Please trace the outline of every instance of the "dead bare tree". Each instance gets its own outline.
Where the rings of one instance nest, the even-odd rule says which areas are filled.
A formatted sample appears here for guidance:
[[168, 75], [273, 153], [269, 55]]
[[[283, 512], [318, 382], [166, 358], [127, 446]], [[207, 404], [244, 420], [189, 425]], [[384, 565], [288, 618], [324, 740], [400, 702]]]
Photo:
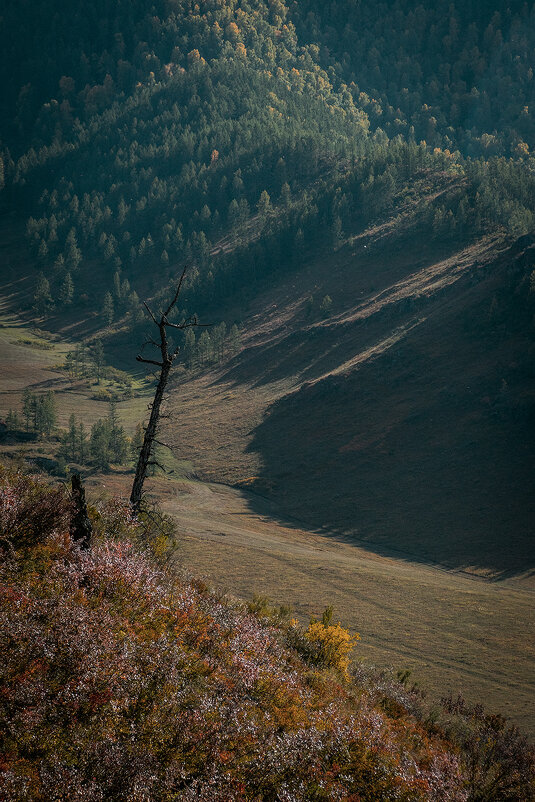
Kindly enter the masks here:
[[144, 301], [144, 305], [153, 323], [157, 326], [159, 333], [159, 342], [150, 337], [145, 344], [149, 344], [159, 349], [162, 358], [156, 359], [148, 359], [138, 354], [137, 361], [159, 367], [160, 372], [153, 401], [150, 406], [151, 412], [148, 424], [145, 431], [143, 443], [139, 455], [130, 498], [133, 513], [137, 514], [140, 508], [144, 483], [148, 467], [156, 463], [151, 458], [156, 437], [161, 406], [171, 367], [180, 350], [179, 344], [174, 349], [170, 346], [167, 332], [168, 328], [181, 330], [200, 325], [195, 316], [186, 319], [180, 323], [173, 323], [168, 320], [169, 316], [176, 306], [182, 289], [187, 267], [185, 267], [180, 278], [174, 297], [167, 308], [158, 319]]
[[88, 550], [91, 546], [92, 528], [92, 524], [88, 514], [85, 492], [80, 475], [75, 473], [71, 476], [72, 497], [72, 509], [70, 525], [70, 533], [72, 540], [84, 550]]

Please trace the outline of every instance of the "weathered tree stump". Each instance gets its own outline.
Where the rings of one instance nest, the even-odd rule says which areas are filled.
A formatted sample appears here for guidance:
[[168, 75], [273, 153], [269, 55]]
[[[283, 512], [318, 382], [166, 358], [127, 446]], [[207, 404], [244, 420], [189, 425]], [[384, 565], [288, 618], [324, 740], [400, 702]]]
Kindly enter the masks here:
[[91, 547], [92, 524], [88, 515], [85, 493], [80, 474], [73, 474], [71, 479], [72, 495], [72, 511], [70, 525], [70, 535], [74, 543], [78, 544], [83, 550], [87, 550]]

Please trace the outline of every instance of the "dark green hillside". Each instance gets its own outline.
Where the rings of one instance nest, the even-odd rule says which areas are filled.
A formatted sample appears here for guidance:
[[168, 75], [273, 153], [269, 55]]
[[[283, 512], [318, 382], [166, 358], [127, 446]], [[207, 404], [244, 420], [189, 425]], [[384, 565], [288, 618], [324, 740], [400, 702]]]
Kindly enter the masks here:
[[[195, 261], [203, 282], [190, 281], [201, 286], [204, 297], [222, 267], [216, 253], [230, 248], [220, 244], [230, 232], [232, 248], [237, 240], [261, 237], [274, 215], [273, 207], [286, 206], [343, 153], [354, 154], [362, 150], [368, 120], [345, 87], [334, 84], [317, 63], [317, 48], [299, 44], [284, 5], [243, 4], [237, 9], [206, 2], [202, 12], [186, 3], [161, 7], [162, 18], [144, 15], [142, 4], [132, 10], [130, 47], [121, 59], [105, 50], [106, 37], [92, 37], [90, 13], [77, 14], [75, 27], [84, 51], [93, 53], [94, 72], [88, 75], [74, 59], [54, 91], [57, 96], [23, 120], [20, 112], [12, 121], [21, 129], [18, 138], [7, 124], [4, 137], [14, 153], [5, 157], [10, 202], [29, 214], [27, 233], [35, 261], [50, 282], [53, 299], [57, 300], [67, 273], [76, 286], [74, 304], [80, 294], [88, 294], [92, 307], [100, 313], [106, 292], [114, 295], [113, 319], [125, 315], [137, 304], [133, 290], [156, 291], [176, 272], [178, 263]], [[120, 27], [125, 8], [119, 4], [107, 27]], [[100, 265], [98, 286], [86, 280], [88, 266]], [[59, 40], [56, 24], [44, 36]], [[120, 80], [127, 63], [131, 81]], [[100, 63], [110, 68], [103, 78]], [[31, 92], [45, 92], [40, 83]]]
[[429, 146], [461, 151], [464, 156], [525, 155], [533, 145], [535, 130], [535, 85], [532, 56], [535, 39], [535, 20], [532, 2], [469, 2], [442, 0], [432, 4], [421, 4], [406, 0], [383, 2], [323, 2], [305, 0], [294, 4], [299, 32], [310, 40], [321, 42], [323, 63], [332, 64], [364, 105], [373, 128], [380, 127], [391, 137], [397, 135], [426, 141]]
[[57, 310], [64, 307], [62, 287], [72, 282], [74, 307], [83, 299], [104, 326], [127, 317], [134, 324], [139, 293], [155, 295], [184, 262], [194, 262], [186, 311], [199, 311], [230, 296], [233, 314], [243, 315], [244, 302], [259, 281], [272, 281], [274, 269], [291, 270], [303, 247], [339, 241], [353, 218], [373, 219], [426, 168], [468, 177], [459, 195], [434, 212], [428, 223], [437, 229], [482, 230], [499, 223], [518, 235], [532, 230], [534, 181], [529, 144], [533, 135], [530, 106], [533, 90], [529, 64], [533, 27], [529, 10], [512, 8], [498, 16], [478, 11], [474, 5], [414, 9], [410, 3], [368, 4], [255, 2], [202, 2], [81, 4], [41, 3], [30, 13], [25, 4], [8, 4], [2, 22], [8, 44], [0, 60], [6, 89], [2, 94], [3, 180], [6, 200], [25, 224], [35, 272], [43, 271]]

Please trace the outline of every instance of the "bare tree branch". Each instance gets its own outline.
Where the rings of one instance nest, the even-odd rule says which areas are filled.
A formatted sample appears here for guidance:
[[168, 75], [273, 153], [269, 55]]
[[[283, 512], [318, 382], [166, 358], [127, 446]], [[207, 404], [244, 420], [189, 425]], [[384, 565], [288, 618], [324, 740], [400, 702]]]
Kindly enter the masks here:
[[204, 327], [208, 328], [213, 326], [213, 323], [201, 324], [197, 322], [196, 318], [192, 318], [185, 321], [179, 324], [172, 323], [165, 320], [165, 325], [172, 328], [183, 330], [193, 326], [198, 327]]
[[170, 450], [172, 450], [172, 447], [168, 444], [161, 441], [155, 438], [154, 438], [153, 442], [157, 444]]
[[158, 361], [153, 360], [144, 358], [137, 354], [136, 359], [136, 360], [143, 363], [152, 364], [161, 367], [163, 367], [163, 363]]
[[143, 302], [145, 307], [153, 321], [157, 326], [158, 324], [158, 322], [155, 317], [153, 313], [146, 302]]
[[151, 460], [154, 444], [158, 442], [156, 438], [158, 422], [161, 416], [160, 411], [166, 385], [173, 362], [180, 350], [178, 344], [170, 354], [167, 333], [167, 327], [182, 330], [190, 327], [199, 325], [196, 316], [188, 318], [180, 324], [169, 323], [168, 317], [175, 307], [180, 296], [187, 270], [187, 265], [183, 270], [173, 297], [168, 307], [158, 320], [145, 301], [144, 305], [153, 322], [157, 326], [159, 333], [159, 343], [150, 337], [149, 343], [161, 350], [161, 361], [144, 358], [139, 353], [136, 357], [137, 361], [159, 367], [160, 371], [153, 401], [150, 407], [150, 417], [145, 432], [142, 446], [140, 450], [130, 500], [134, 514], [137, 514], [140, 508], [143, 492], [143, 487], [149, 465], [155, 465], [166, 471], [156, 460]]
[[183, 283], [187, 270], [188, 266], [185, 266], [183, 270], [180, 278], [178, 284], [176, 292], [173, 299], [168, 307], [166, 311], [162, 316], [162, 320], [166, 319], [169, 315], [172, 310], [175, 306], [178, 300], [182, 287]]

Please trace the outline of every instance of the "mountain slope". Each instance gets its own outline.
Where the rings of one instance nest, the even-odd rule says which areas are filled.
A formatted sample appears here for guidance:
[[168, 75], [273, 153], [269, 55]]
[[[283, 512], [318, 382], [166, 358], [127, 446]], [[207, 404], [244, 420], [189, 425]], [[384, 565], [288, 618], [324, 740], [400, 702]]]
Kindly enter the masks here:
[[[173, 439], [209, 478], [242, 483], [275, 500], [288, 515], [366, 543], [371, 549], [392, 548], [422, 560], [498, 575], [529, 570], [535, 558], [530, 530], [533, 517], [533, 425], [535, 390], [529, 322], [534, 303], [523, 291], [533, 263], [535, 251], [528, 240], [512, 244], [496, 238], [469, 241], [460, 250], [455, 242], [427, 242], [416, 231], [377, 229], [357, 238], [330, 258], [328, 270], [321, 257], [259, 299], [244, 323], [244, 348], [232, 366], [214, 376], [212, 382], [201, 379], [177, 388], [177, 423], [169, 425]], [[322, 317], [319, 300], [327, 294], [333, 300], [329, 316]], [[311, 289], [317, 300], [310, 305]]]

